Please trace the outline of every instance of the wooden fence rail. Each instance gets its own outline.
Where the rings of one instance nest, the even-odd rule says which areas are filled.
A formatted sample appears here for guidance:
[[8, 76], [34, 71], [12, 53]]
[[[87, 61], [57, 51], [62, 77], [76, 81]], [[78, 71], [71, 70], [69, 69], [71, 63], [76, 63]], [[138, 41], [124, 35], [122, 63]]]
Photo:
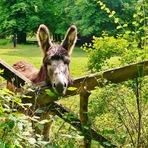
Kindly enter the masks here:
[[[133, 79], [142, 76], [148, 75], [148, 61], [144, 61], [139, 63], [133, 64], [126, 66], [105, 71], [100, 74], [93, 74], [74, 79], [72, 87], [78, 88], [74, 91], [72, 91], [68, 90], [66, 95], [63, 97], [72, 96], [80, 93], [81, 99], [85, 99], [87, 104], [88, 100], [89, 95], [85, 95], [88, 91], [93, 90], [94, 90], [96, 86], [102, 87], [104, 85], [103, 81], [100, 80], [105, 79], [113, 83], [120, 83], [130, 79]], [[21, 101], [26, 102], [31, 102], [32, 104], [36, 104], [36, 108], [40, 107], [41, 108], [45, 108], [51, 110], [58, 116], [73, 126], [78, 130], [81, 131], [83, 130], [81, 124], [83, 124], [82, 120], [79, 120], [77, 116], [74, 114], [68, 109], [60, 104], [56, 102], [51, 102], [51, 99], [45, 92], [46, 89], [50, 89], [49, 88], [44, 82], [39, 84], [38, 85], [39, 89], [38, 89], [34, 92], [29, 92], [26, 94], [32, 96], [32, 98], [25, 98]], [[4, 72], [0, 74], [0, 76], [1, 76], [7, 80], [14, 79], [14, 83], [17, 87], [26, 84], [24, 83], [31, 84], [30, 80], [29, 80], [6, 63], [4, 61], [0, 60], [0, 69], [4, 69]], [[110, 141], [92, 129], [90, 127], [89, 129], [85, 129], [85, 133], [86, 131], [88, 133], [86, 138], [91, 140], [92, 139], [93, 139], [100, 142], [100, 144], [106, 147], [114, 147], [116, 146], [110, 142], [112, 141]], [[87, 121], [87, 115], [83, 113], [80, 110], [80, 115]], [[66, 118], [65, 114], [69, 114], [69, 112], [72, 118], [71, 119], [67, 118]], [[82, 111], [87, 110], [87, 106], [88, 105], [86, 105]], [[37, 99], [36, 97], [36, 91], [38, 95]], [[109, 145], [108, 146], [104, 143], [109, 143]]]

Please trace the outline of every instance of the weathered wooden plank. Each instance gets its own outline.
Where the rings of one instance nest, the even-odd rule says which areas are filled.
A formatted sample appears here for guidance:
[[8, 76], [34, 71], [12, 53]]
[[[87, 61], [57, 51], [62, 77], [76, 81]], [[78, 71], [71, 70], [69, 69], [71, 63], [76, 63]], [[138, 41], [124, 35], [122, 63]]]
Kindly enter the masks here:
[[[122, 67], [116, 68], [102, 72], [102, 74], [93, 74], [86, 76], [84, 76], [80, 78], [74, 79], [74, 83], [73, 86], [79, 88], [81, 84], [82, 85], [85, 86], [86, 89], [89, 90], [93, 90], [95, 86], [101, 86], [103, 85], [101, 81], [98, 81], [98, 79], [105, 79], [113, 83], [120, 83], [130, 79], [133, 79], [137, 77], [142, 76], [148, 75], [148, 61], [143, 61], [143, 62], [132, 64]], [[78, 93], [77, 91], [76, 93]], [[69, 92], [68, 94], [70, 94]]]
[[[113, 83], [120, 83], [130, 79], [133, 79], [137, 77], [142, 76], [148, 75], [148, 61], [143, 61], [143, 62], [132, 64], [126, 66], [113, 69], [105, 71], [100, 74], [92, 74], [78, 78], [75, 79], [74, 78], [72, 87], [76, 87], [78, 89], [74, 91], [71, 91], [67, 90], [67, 92], [65, 96], [64, 97], [68, 96], [72, 96], [80, 93], [80, 88], [83, 87], [87, 90], [89, 91], [94, 89], [97, 86], [101, 87], [104, 86], [103, 80], [102, 82], [101, 79], [105, 79]], [[44, 94], [44, 99], [45, 97], [45, 93], [42, 93], [46, 90], [44, 89], [49, 89], [49, 87], [44, 84], [46, 83], [41, 83], [42, 88], [40, 90], [38, 94]], [[42, 96], [40, 96], [40, 98], [41, 99], [37, 100], [43, 104], [48, 102], [47, 99], [44, 103]]]
[[[142, 76], [148, 75], [148, 61], [144, 61], [142, 62], [133, 64], [122, 67], [117, 68], [105, 71], [101, 74], [93, 74], [89, 75], [74, 79], [72, 87], [76, 87], [78, 89], [74, 91], [67, 91], [67, 93], [64, 97], [68, 96], [72, 96], [80, 93], [80, 88], [83, 87], [89, 91], [89, 90], [93, 90], [96, 86], [98, 86], [102, 87], [104, 84], [100, 81], [97, 80], [106, 79], [114, 83], [118, 83], [123, 82], [129, 79], [133, 79], [139, 76], [144, 75]], [[12, 77], [15, 79], [15, 84], [18, 85], [19, 85], [20, 82], [22, 86], [25, 82], [27, 83], [31, 83], [28, 79], [14, 69], [3, 61], [1, 59], [0, 62], [0, 68], [5, 70], [4, 71], [4, 73], [0, 75], [9, 81]], [[37, 86], [41, 86], [41, 87], [38, 91], [38, 98], [36, 103], [40, 106], [44, 106], [52, 101], [45, 92], [45, 89], [50, 89], [49, 85], [48, 87], [44, 82]], [[33, 95], [37, 95], [33, 92], [29, 92], [28, 95], [35, 96]], [[34, 100], [27, 99], [24, 101], [34, 102]], [[51, 99], [55, 100], [57, 99], [53, 98]]]
[[30, 83], [31, 85], [31, 81], [24, 76], [20, 73], [17, 71], [12, 67], [2, 60], [0, 58], [0, 69], [3, 69], [4, 71], [4, 72], [0, 74], [0, 76], [1, 76], [7, 80], [9, 81], [13, 80], [13, 84], [17, 87], [23, 86], [25, 83]]

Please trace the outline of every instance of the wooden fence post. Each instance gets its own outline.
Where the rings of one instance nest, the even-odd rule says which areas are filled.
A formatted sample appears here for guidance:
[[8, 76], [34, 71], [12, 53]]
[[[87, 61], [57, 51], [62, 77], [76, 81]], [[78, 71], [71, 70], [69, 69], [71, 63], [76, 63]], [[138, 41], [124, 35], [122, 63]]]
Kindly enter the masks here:
[[81, 126], [84, 137], [84, 145], [81, 147], [86, 148], [90, 148], [91, 144], [90, 129], [89, 131], [90, 127], [88, 117], [87, 112], [88, 114], [88, 101], [90, 94], [87, 90], [83, 89], [85, 88], [83, 86], [80, 93], [80, 118]]

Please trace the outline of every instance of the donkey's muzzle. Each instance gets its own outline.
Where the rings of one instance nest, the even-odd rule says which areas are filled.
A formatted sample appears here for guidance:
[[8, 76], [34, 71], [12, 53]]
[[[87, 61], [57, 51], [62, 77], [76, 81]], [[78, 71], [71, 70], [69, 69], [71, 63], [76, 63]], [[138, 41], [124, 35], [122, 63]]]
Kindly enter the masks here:
[[59, 94], [63, 94], [65, 89], [65, 84], [61, 83], [56, 83], [58, 84], [54, 84], [54, 86], [56, 90]]

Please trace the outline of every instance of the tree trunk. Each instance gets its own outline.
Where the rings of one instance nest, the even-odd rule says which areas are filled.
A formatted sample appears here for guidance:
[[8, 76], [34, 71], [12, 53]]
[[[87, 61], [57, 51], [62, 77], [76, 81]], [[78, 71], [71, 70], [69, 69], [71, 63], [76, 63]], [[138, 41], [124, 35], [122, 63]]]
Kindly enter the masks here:
[[25, 44], [26, 42], [26, 33], [22, 32], [18, 32], [17, 35], [17, 42], [20, 43], [21, 43]]

